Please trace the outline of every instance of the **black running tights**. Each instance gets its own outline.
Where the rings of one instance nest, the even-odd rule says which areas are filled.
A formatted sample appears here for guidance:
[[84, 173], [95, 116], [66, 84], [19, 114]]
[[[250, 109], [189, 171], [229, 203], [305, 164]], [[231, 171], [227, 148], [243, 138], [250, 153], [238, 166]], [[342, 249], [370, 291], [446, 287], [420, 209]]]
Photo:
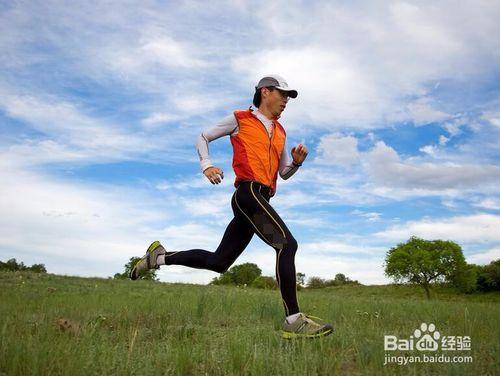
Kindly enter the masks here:
[[206, 269], [221, 273], [225, 272], [234, 262], [248, 245], [254, 234], [258, 235], [261, 239], [276, 250], [276, 277], [281, 293], [286, 315], [290, 315], [299, 312], [296, 291], [296, 275], [294, 259], [297, 248], [297, 242], [283, 221], [269, 203], [269, 188], [256, 182], [241, 182], [232, 197], [231, 201], [234, 217], [228, 225], [218, 248], [213, 252], [197, 249], [175, 252], [167, 252], [165, 259], [166, 265], [182, 265], [195, 268]]

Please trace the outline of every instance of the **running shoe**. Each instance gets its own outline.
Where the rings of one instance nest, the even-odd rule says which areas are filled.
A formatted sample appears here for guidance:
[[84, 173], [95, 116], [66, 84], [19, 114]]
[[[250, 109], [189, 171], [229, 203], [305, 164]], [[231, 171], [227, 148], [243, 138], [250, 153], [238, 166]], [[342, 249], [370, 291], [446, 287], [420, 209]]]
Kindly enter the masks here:
[[145, 255], [138, 261], [132, 269], [129, 275], [130, 279], [134, 280], [138, 279], [141, 273], [146, 270], [153, 269], [159, 269], [160, 266], [157, 263], [157, 258], [158, 256], [166, 253], [166, 251], [159, 241], [154, 241], [148, 248]]
[[334, 331], [332, 325], [328, 324], [320, 324], [312, 319], [322, 320], [316, 317], [304, 315], [301, 312], [299, 316], [293, 323], [289, 323], [286, 319], [283, 325], [282, 333], [282, 337], [286, 339], [301, 338], [315, 338], [325, 336], [330, 334]]

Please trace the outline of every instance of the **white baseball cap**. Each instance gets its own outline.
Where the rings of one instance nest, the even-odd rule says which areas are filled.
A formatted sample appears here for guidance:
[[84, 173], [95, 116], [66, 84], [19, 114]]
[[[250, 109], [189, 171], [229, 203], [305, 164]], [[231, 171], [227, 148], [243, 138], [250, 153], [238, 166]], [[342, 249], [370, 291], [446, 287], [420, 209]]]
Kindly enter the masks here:
[[255, 88], [257, 90], [264, 87], [274, 87], [282, 91], [287, 92], [289, 97], [296, 98], [299, 93], [294, 89], [289, 88], [287, 83], [284, 78], [275, 74], [267, 75], [260, 80]]

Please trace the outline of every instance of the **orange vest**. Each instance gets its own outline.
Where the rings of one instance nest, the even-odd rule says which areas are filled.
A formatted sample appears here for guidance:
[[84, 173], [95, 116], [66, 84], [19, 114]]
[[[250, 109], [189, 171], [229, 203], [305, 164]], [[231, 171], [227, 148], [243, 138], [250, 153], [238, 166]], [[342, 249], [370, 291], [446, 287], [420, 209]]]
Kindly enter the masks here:
[[286, 133], [284, 129], [278, 121], [274, 120], [273, 125], [272, 137], [270, 137], [264, 125], [254, 116], [250, 110], [234, 111], [239, 128], [238, 133], [230, 138], [233, 148], [233, 167], [236, 176], [235, 187], [242, 181], [255, 181], [271, 187], [271, 196], [275, 193], [280, 158], [285, 145]]

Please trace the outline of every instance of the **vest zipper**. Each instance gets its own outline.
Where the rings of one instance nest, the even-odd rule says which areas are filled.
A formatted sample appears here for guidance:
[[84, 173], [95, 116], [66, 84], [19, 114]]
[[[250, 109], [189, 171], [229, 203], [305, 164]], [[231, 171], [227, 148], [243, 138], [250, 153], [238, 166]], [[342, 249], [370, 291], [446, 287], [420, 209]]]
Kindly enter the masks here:
[[275, 134], [275, 124], [273, 120], [272, 125], [272, 133], [271, 137], [269, 137], [266, 126], [257, 118], [261, 124], [264, 131], [268, 137], [269, 143], [268, 155], [269, 167], [269, 173], [270, 179], [272, 179], [271, 172], [272, 172], [271, 159], [271, 154], [272, 140]]
[[273, 120], [272, 127], [272, 134], [270, 138], [269, 139], [269, 148], [268, 152], [269, 158], [269, 175], [271, 179], [273, 178], [271, 175], [272, 170], [271, 161], [271, 154], [272, 140], [275, 134], [275, 124]]

